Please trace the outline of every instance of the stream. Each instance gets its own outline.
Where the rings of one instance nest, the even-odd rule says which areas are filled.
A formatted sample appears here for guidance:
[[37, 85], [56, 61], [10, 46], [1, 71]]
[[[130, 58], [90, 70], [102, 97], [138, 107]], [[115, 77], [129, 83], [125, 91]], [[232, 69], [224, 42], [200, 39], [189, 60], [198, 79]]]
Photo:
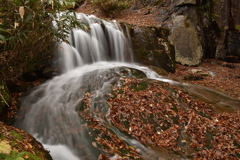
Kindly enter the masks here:
[[[90, 32], [86, 32], [80, 29], [73, 29], [72, 33], [69, 37], [70, 45], [64, 42], [59, 46], [57, 54], [59, 56], [56, 62], [61, 68], [63, 73], [57, 76], [37, 87], [26, 97], [22, 98], [20, 117], [16, 122], [16, 126], [25, 130], [32, 135], [48, 149], [54, 160], [81, 160], [79, 159], [97, 160], [100, 154], [104, 153], [102, 149], [96, 147], [93, 130], [89, 127], [85, 119], [79, 115], [78, 111], [87, 93], [91, 93], [92, 100], [90, 108], [87, 112], [90, 116], [96, 119], [123, 141], [138, 151], [143, 159], [150, 160], [180, 158], [179, 156], [165, 150], [152, 149], [142, 144], [130, 136], [124, 133], [112, 124], [107, 117], [110, 111], [106, 95], [110, 94], [114, 85], [121, 86], [120, 78], [125, 76], [120, 72], [120, 68], [128, 68], [143, 72], [147, 78], [171, 84], [184, 90], [204, 101], [215, 104], [216, 110], [221, 111], [239, 109], [240, 102], [230, 97], [199, 86], [179, 83], [161, 76], [148, 68], [135, 63], [129, 39], [124, 34], [119, 24], [115, 21], [107, 21], [99, 19], [96, 16], [81, 14], [76, 15], [91, 27]], [[95, 98], [97, 102], [101, 98], [101, 105], [96, 107]], [[112, 154], [112, 159], [118, 159], [117, 155]], [[132, 73], [128, 73], [128, 76], [135, 78]]]

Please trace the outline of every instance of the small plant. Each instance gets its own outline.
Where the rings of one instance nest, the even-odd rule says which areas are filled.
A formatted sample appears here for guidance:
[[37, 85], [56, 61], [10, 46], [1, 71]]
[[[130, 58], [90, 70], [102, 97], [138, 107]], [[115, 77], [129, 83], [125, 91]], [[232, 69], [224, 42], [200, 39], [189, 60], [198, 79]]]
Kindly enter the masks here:
[[115, 17], [119, 15], [120, 11], [129, 7], [129, 0], [93, 0], [92, 2], [94, 6], [100, 9], [106, 16], [111, 17]]
[[219, 17], [218, 14], [212, 12], [211, 14], [211, 18], [212, 22], [217, 21], [215, 20]]
[[235, 28], [239, 33], [240, 31], [240, 25], [236, 25]]
[[24, 156], [25, 157], [28, 155], [24, 152], [20, 152], [19, 154], [16, 150], [11, 150], [11, 146], [10, 146], [8, 141], [1, 141], [0, 144], [0, 159], [3, 160], [24, 160]]
[[2, 154], [0, 156], [1, 159], [6, 160], [24, 160], [24, 158], [28, 155], [24, 152], [20, 152], [19, 154], [16, 150], [13, 150], [10, 155], [6, 155]]

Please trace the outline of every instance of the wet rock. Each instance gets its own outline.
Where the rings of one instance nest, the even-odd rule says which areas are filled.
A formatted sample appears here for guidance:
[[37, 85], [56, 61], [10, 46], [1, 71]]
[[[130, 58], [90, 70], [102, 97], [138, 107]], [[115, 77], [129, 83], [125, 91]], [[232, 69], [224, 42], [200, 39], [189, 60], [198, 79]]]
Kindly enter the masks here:
[[148, 68], [152, 69], [154, 71], [159, 75], [166, 76], [168, 75], [168, 72], [161, 68], [154, 66], [148, 66]]

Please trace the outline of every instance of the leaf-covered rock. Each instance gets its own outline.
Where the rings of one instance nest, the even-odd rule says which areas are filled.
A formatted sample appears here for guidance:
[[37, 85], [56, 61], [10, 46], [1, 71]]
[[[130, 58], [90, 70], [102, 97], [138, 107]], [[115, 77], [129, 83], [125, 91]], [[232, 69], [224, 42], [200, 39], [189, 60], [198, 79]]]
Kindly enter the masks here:
[[239, 140], [240, 118], [240, 112], [238, 109], [233, 113], [223, 112], [219, 112], [217, 105], [206, 102], [192, 95], [187, 91], [182, 88], [162, 82], [146, 79], [124, 78], [126, 79], [121, 79], [122, 86], [115, 86], [113, 96], [108, 101], [110, 108], [110, 113], [108, 116], [112, 123], [124, 133], [134, 138], [144, 144], [150, 147], [165, 148], [179, 155], [183, 158], [200, 159], [221, 159], [225, 158], [230, 159], [239, 159], [240, 144]]
[[13, 160], [11, 159], [22, 160], [26, 159], [31, 160], [43, 160], [41, 159], [48, 160], [52, 160], [51, 156], [50, 156], [48, 151], [44, 149], [42, 145], [38, 142], [30, 135], [24, 131], [20, 129], [10, 126], [5, 125], [3, 122], [0, 122], [0, 129], [1, 127], [0, 134], [0, 159], [8, 159]]

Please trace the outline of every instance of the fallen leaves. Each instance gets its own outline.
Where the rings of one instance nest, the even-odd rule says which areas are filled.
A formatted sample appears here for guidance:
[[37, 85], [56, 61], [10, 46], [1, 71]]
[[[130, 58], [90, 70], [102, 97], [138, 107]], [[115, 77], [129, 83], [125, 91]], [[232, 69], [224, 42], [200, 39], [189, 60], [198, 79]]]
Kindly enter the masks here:
[[[129, 78], [121, 80], [122, 86], [115, 86], [113, 94], [115, 98], [109, 99], [108, 103], [111, 107], [110, 113], [108, 117], [114, 125], [122, 131], [127, 133], [142, 143], [148, 146], [163, 147], [177, 152], [181, 155], [191, 157], [194, 159], [223, 159], [221, 158], [235, 159], [239, 158], [239, 154], [240, 142], [239, 138], [240, 134], [238, 133], [240, 128], [239, 111], [235, 113], [217, 113], [212, 109], [214, 104], [209, 104], [198, 100], [186, 93], [166, 83], [159, 82], [152, 80], [140, 80]], [[147, 84], [147, 87], [139, 87], [143, 90], [135, 90], [142, 84]], [[121, 93], [117, 92], [122, 89]], [[144, 81], [149, 81], [145, 83]]]
[[[103, 122], [94, 116], [90, 115], [89, 108], [91, 107], [91, 103], [93, 102], [98, 104], [102, 100], [95, 101], [91, 100], [94, 98], [92, 94], [88, 92], [84, 96], [83, 100], [84, 104], [84, 108], [82, 110], [78, 111], [79, 115], [85, 119], [87, 123], [86, 127], [89, 128], [89, 135], [95, 140], [92, 142], [92, 146], [101, 150], [102, 154], [99, 155], [98, 160], [128, 160], [130, 156], [134, 158], [132, 159], [141, 159], [141, 157], [137, 150], [129, 145], [124, 140], [120, 138], [116, 135], [109, 129], [106, 126]], [[96, 114], [98, 113], [93, 113]]]

